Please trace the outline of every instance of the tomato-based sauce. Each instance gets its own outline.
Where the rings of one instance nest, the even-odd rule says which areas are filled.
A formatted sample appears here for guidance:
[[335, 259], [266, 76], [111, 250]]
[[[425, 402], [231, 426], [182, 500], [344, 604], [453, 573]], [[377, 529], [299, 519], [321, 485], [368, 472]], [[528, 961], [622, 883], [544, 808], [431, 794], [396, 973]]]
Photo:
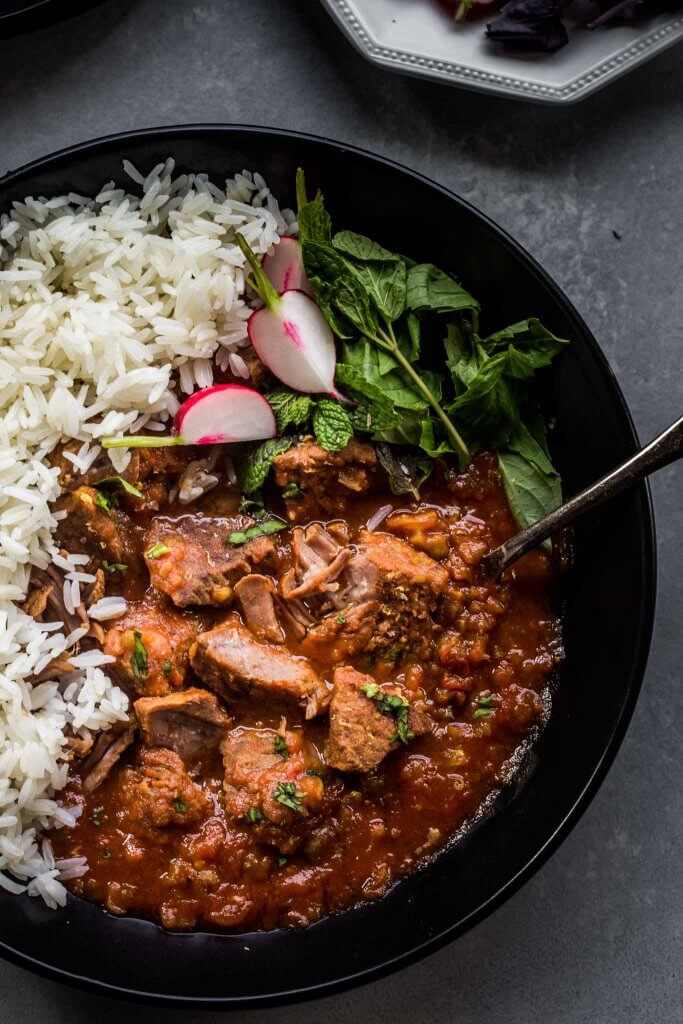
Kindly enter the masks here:
[[[293, 531], [317, 523], [346, 551], [370, 550], [374, 539], [394, 538], [429, 564], [434, 593], [411, 591], [390, 574], [382, 592], [366, 603], [374, 623], [365, 640], [350, 643], [343, 629], [355, 603], [340, 611], [324, 604], [340, 593], [342, 573], [301, 599], [315, 623], [300, 628], [286, 618], [270, 625], [272, 649], [305, 663], [324, 685], [323, 696], [308, 697], [309, 703], [274, 699], [229, 675], [231, 690], [223, 685], [220, 664], [212, 674], [201, 667], [196, 638], [232, 620], [240, 637], [251, 628], [238, 601], [221, 593], [213, 599], [224, 603], [176, 606], [168, 596], [176, 578], [165, 573], [165, 594], [149, 580], [175, 552], [144, 561], [151, 526], [163, 544], [176, 519], [235, 517], [240, 496], [235, 486], [220, 486], [193, 505], [162, 504], [158, 510], [130, 510], [124, 572], [110, 572], [107, 592], [127, 597], [129, 619], [149, 617], [158, 624], [157, 642], [142, 625], [131, 631], [144, 649], [138, 660], [121, 627], [103, 641], [130, 675], [120, 677], [133, 698], [197, 688], [215, 692], [229, 733], [248, 745], [273, 730], [273, 747], [283, 758], [252, 782], [236, 773], [248, 770], [218, 740], [165, 776], [167, 751], [159, 756], [163, 778], [184, 779], [163, 815], [159, 810], [157, 768], [144, 758], [144, 734], [136, 736], [100, 784], [87, 792], [85, 767], [74, 764], [64, 803], [84, 806], [75, 828], [56, 832], [53, 841], [58, 857], [87, 857], [88, 873], [70, 884], [72, 891], [118, 914], [131, 913], [155, 919], [168, 928], [249, 930], [299, 926], [380, 896], [393, 883], [429, 860], [476, 816], [483, 803], [507, 780], [514, 755], [543, 723], [548, 710], [547, 683], [563, 652], [554, 592], [557, 570], [546, 550], [531, 552], [494, 583], [483, 575], [481, 557], [516, 532], [493, 456], [481, 455], [464, 474], [440, 468], [422, 488], [419, 501], [389, 493], [386, 479], [335, 509], [312, 492], [286, 528], [272, 534], [273, 562], [254, 564], [251, 571], [275, 593], [279, 616], [285, 579], [302, 586], [292, 545]], [[357, 697], [381, 727], [392, 721], [387, 752], [368, 770], [338, 770], [342, 754], [330, 755], [336, 703], [327, 706], [335, 670], [343, 664], [365, 678]], [[292, 782], [262, 783], [268, 772], [293, 772], [299, 758], [302, 768]], [[312, 642], [309, 635], [322, 615], [331, 629]], [[265, 507], [284, 517], [282, 498], [274, 491]], [[415, 718], [404, 718], [402, 738], [399, 711], [408, 707]], [[196, 645], [183, 648], [186, 629]], [[396, 696], [394, 705], [381, 703], [382, 695]], [[164, 657], [164, 644], [170, 644], [176, 656]], [[376, 512], [391, 510], [378, 524]]]

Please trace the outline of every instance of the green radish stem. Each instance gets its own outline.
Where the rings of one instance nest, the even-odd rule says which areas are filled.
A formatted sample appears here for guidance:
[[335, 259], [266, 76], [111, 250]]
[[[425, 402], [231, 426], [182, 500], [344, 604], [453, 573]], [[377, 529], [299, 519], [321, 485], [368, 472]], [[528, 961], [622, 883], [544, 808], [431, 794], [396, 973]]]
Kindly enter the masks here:
[[259, 296], [269, 310], [276, 311], [280, 303], [280, 298], [267, 277], [258, 258], [240, 232], [235, 235], [237, 243], [248, 262], [253, 272], [253, 284]]
[[104, 449], [121, 447], [140, 448], [165, 447], [177, 445], [183, 445], [186, 443], [181, 435], [130, 435], [132, 436], [107, 437], [100, 439], [100, 443]]

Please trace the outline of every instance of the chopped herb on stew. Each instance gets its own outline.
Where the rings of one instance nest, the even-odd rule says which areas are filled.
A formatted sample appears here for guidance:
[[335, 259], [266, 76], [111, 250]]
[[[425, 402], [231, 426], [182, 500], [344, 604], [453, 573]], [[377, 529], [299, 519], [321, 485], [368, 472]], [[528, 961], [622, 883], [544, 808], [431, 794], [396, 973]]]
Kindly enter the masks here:
[[274, 753], [281, 755], [285, 759], [289, 759], [290, 755], [284, 737], [278, 735], [274, 738], [273, 745]]
[[274, 798], [287, 807], [299, 813], [304, 813], [304, 808], [301, 801], [305, 794], [297, 789], [295, 782], [279, 782], [273, 792]]
[[172, 664], [170, 660], [166, 659], [163, 665], [163, 674], [167, 677], [171, 676], [172, 668]]
[[127, 569], [127, 565], [123, 563], [110, 563], [104, 559], [102, 563], [104, 571], [110, 574], [124, 574]]
[[270, 535], [287, 528], [287, 524], [276, 518], [272, 518], [262, 522], [256, 523], [249, 527], [245, 530], [232, 532], [228, 538], [228, 543], [234, 546], [240, 546], [255, 538], [262, 536]]
[[142, 493], [140, 489], [131, 484], [120, 476], [110, 476], [99, 481], [94, 485], [98, 489], [111, 489], [119, 487], [131, 496], [142, 497]]
[[264, 820], [264, 816], [260, 809], [256, 807], [250, 807], [247, 813], [247, 817], [248, 821], [252, 823], [256, 823]]
[[148, 654], [147, 650], [142, 642], [141, 632], [133, 631], [134, 642], [134, 646], [130, 661], [133, 674], [138, 681], [143, 681], [147, 676], [149, 671], [148, 662]]
[[300, 487], [297, 483], [292, 481], [285, 486], [282, 491], [282, 496], [288, 499], [295, 498], [300, 496], [302, 492]]
[[288, 862], [288, 858], [286, 856], [282, 855], [278, 857], [278, 866], [281, 867], [285, 866]]
[[145, 553], [145, 557], [149, 559], [156, 559], [171, 552], [171, 548], [167, 545], [161, 542], [157, 542], [149, 549]]
[[110, 514], [113, 507], [115, 507], [117, 503], [114, 495], [108, 495], [98, 492], [94, 498], [94, 504], [102, 509], [105, 513]]
[[494, 694], [479, 696], [476, 702], [476, 707], [472, 715], [472, 720], [491, 715], [496, 708], [493, 704]]
[[347, 620], [345, 614], [339, 614], [337, 618], [337, 622], [340, 624], [345, 624]]
[[369, 683], [361, 687], [364, 694], [376, 703], [379, 711], [384, 714], [394, 718], [397, 730], [394, 740], [406, 743], [415, 735], [408, 729], [409, 715], [409, 702], [397, 694], [391, 694], [381, 690], [377, 683]]
[[248, 515], [257, 520], [264, 518], [267, 514], [262, 496], [259, 494], [255, 494], [250, 497], [243, 495], [240, 500], [238, 507], [238, 513]]
[[173, 801], [173, 805], [174, 811], [178, 814], [185, 814], [188, 809], [188, 805], [180, 798], [176, 797]]

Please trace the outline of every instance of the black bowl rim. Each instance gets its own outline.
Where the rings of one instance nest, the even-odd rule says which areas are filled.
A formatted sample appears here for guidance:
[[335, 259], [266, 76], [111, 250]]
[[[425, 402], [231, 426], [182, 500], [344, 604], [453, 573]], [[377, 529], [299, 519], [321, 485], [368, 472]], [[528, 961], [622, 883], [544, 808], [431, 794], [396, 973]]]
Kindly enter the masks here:
[[[640, 487], [644, 541], [642, 570], [644, 582], [639, 630], [639, 652], [628, 681], [627, 698], [593, 773], [555, 830], [522, 868], [479, 907], [457, 923], [408, 952], [361, 971], [324, 983], [257, 997], [243, 996], [205, 999], [147, 992], [112, 985], [52, 966], [14, 949], [0, 939], [0, 956], [17, 965], [47, 978], [97, 993], [154, 1005], [211, 1009], [262, 1007], [291, 1003], [327, 996], [376, 980], [416, 962], [441, 948], [482, 921], [514, 894], [552, 855], [586, 811], [614, 761], [628, 728], [641, 690], [652, 638], [656, 598], [657, 564], [655, 527], [650, 487], [646, 480]], [[250, 133], [259, 136], [270, 136], [292, 142], [307, 141], [344, 153], [349, 152], [398, 171], [429, 186], [453, 202], [466, 208], [494, 232], [501, 244], [513, 252], [551, 293], [601, 366], [623, 418], [634, 452], [640, 445], [634, 422], [622, 391], [610, 364], [588, 326], [562, 289], [527, 250], [493, 220], [472, 204], [441, 184], [397, 161], [357, 146], [315, 134], [267, 126], [233, 123], [191, 123], [150, 127], [101, 136], [61, 149], [32, 161], [0, 177], [0, 190], [4, 190], [25, 176], [63, 158], [133, 140], [171, 135]]]

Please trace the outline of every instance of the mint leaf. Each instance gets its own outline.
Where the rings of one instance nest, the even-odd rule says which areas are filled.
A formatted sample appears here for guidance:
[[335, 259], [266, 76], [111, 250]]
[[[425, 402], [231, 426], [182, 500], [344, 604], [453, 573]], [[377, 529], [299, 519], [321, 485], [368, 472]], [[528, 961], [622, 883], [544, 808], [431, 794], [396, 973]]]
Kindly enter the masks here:
[[551, 361], [568, 342], [554, 335], [543, 326], [538, 318], [530, 318], [511, 325], [490, 335], [480, 342], [481, 346], [489, 355], [512, 346], [516, 352], [521, 353], [535, 370], [549, 365]]
[[336, 250], [356, 261], [365, 262], [385, 262], [389, 261], [404, 262], [400, 256], [389, 251], [370, 239], [353, 231], [343, 230], [335, 234], [332, 240], [332, 244]]
[[354, 431], [371, 434], [377, 438], [398, 425], [399, 417], [389, 396], [379, 387], [367, 380], [357, 368], [349, 364], [338, 363], [336, 369], [336, 379], [342, 386], [347, 394], [359, 404], [348, 411]]
[[373, 385], [389, 398], [395, 408], [402, 409], [425, 410], [429, 408], [429, 404], [422, 394], [398, 372], [398, 365], [390, 354], [378, 349], [367, 339], [352, 345], [346, 344], [343, 349], [343, 361], [354, 368], [366, 381]]
[[297, 440], [293, 437], [281, 437], [267, 440], [247, 456], [242, 468], [241, 479], [242, 489], [245, 494], [251, 494], [261, 489], [267, 477], [276, 456], [288, 450]]
[[301, 426], [309, 417], [314, 404], [312, 398], [308, 395], [281, 388], [266, 394], [266, 398], [274, 412], [279, 433], [283, 433], [289, 426]]
[[[314, 286], [319, 303], [333, 330], [340, 337], [346, 339], [352, 336], [349, 325], [361, 333], [375, 335], [378, 328], [377, 315], [366, 289], [350, 263], [330, 246], [317, 242], [304, 242], [302, 249], [307, 278]], [[332, 319], [328, 315], [326, 310], [331, 311]]]
[[340, 403], [332, 399], [322, 398], [316, 405], [313, 415], [313, 429], [318, 442], [326, 451], [341, 451], [347, 444], [353, 435], [353, 427], [348, 413]]
[[490, 359], [486, 359], [476, 372], [463, 392], [456, 397], [448, 412], [465, 430], [469, 438], [476, 440], [480, 447], [486, 444], [501, 446], [506, 444], [511, 432], [520, 421], [519, 398], [514, 383], [506, 379], [507, 353], [499, 353]]
[[504, 451], [497, 454], [504, 489], [513, 515], [521, 530], [529, 526], [558, 507], [562, 501], [561, 479], [557, 473], [545, 473], [538, 465], [517, 452]]
[[433, 462], [428, 458], [418, 455], [408, 450], [390, 446], [386, 444], [377, 444], [376, 449], [378, 460], [387, 473], [391, 491], [395, 494], [411, 493], [415, 499], [419, 501], [419, 488], [429, 476], [433, 467]]
[[390, 322], [398, 318], [405, 308], [406, 294], [406, 267], [402, 258], [390, 252], [364, 236], [348, 231], [343, 231], [336, 234], [333, 239], [334, 248], [352, 261], [355, 273], [376, 305], [380, 313]]
[[407, 277], [407, 290], [406, 305], [408, 309], [421, 313], [426, 312], [444, 313], [451, 312], [470, 312], [475, 320], [480, 309], [479, 304], [468, 292], [449, 276], [431, 264], [420, 264], [410, 268]]

